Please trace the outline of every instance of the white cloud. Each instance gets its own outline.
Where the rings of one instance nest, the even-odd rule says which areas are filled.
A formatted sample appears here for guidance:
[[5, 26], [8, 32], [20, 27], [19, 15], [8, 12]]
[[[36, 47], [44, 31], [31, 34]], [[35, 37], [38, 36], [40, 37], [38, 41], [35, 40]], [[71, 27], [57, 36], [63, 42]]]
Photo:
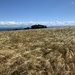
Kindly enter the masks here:
[[13, 25], [17, 23], [14, 21], [3, 21], [5, 22], [1, 21], [0, 24], [1, 25]]
[[63, 25], [61, 26], [71, 25], [75, 25], [75, 21], [70, 21], [58, 22], [60, 21], [52, 22], [31, 22], [33, 21], [29, 22], [21, 22], [9, 21], [1, 21], [0, 23], [0, 27], [3, 26], [21, 26], [19, 27], [23, 26], [21, 27], [26, 26], [26, 27], [29, 26], [36, 24], [40, 24], [50, 26], [60, 26]]

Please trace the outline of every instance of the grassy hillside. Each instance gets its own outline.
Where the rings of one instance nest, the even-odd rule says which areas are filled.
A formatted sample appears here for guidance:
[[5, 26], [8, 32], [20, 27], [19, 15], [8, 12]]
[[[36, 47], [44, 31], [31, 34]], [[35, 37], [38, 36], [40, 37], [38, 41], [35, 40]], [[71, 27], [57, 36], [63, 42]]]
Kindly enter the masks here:
[[38, 29], [28, 30], [6, 31], [0, 32], [0, 75], [75, 75], [75, 27], [65, 27], [61, 28], [56, 28], [48, 29], [50, 28], [44, 29]]

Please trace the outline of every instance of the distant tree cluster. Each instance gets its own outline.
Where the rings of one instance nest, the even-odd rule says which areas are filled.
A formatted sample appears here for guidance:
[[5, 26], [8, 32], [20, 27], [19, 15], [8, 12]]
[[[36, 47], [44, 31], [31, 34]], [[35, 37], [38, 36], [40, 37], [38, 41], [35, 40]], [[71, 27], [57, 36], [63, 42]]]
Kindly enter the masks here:
[[38, 29], [43, 28], [47, 28], [47, 26], [38, 24], [34, 24], [36, 25], [32, 25], [31, 27], [21, 28], [17, 28], [13, 30], [21, 30], [32, 29]]
[[47, 26], [38, 24], [39, 25], [32, 25], [31, 28], [32, 29], [44, 28], [47, 28]]

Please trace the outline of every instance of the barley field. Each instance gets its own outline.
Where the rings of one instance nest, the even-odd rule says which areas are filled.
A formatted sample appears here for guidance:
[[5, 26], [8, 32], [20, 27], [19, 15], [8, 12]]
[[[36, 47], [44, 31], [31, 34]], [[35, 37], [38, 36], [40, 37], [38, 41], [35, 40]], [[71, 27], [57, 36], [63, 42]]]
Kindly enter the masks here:
[[21, 30], [7, 31], [1, 31], [0, 34], [0, 75], [75, 75], [75, 27], [64, 27], [60, 28], [54, 28], [38, 29]]

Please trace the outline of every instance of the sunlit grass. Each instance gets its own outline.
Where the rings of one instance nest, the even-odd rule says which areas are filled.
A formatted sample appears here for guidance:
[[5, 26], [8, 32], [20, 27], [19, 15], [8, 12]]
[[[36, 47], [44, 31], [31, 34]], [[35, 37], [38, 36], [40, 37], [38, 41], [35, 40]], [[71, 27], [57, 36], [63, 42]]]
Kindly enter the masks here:
[[61, 28], [48, 28], [44, 29], [24, 30], [6, 31], [0, 32], [0, 75], [75, 75], [75, 27], [63, 27]]

